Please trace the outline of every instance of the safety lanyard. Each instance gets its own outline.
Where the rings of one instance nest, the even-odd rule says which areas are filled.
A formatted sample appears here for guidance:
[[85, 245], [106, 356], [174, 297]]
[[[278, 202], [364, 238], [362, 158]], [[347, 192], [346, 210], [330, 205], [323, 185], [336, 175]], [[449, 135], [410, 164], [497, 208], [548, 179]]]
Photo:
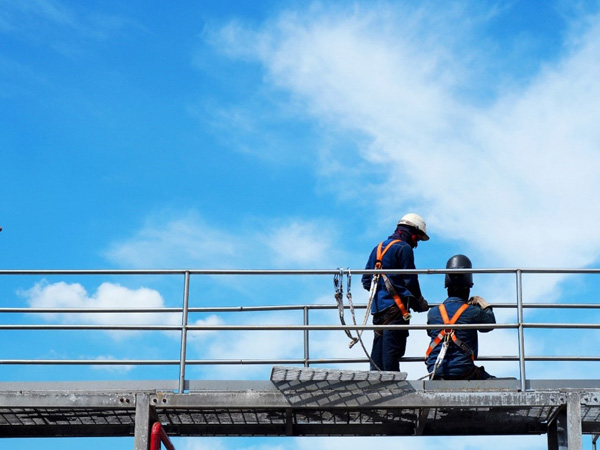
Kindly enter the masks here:
[[[335, 299], [337, 304], [339, 315], [340, 320], [342, 325], [346, 325], [344, 316], [343, 293], [343, 280], [344, 272], [342, 268], [339, 268], [339, 274], [334, 275]], [[351, 284], [351, 274], [348, 268], [347, 295], [349, 303], [353, 320], [356, 326], [356, 322], [354, 314], [354, 309], [350, 290]], [[358, 341], [358, 338], [353, 336], [350, 330], [344, 328], [344, 331], [351, 340], [351, 346]]]

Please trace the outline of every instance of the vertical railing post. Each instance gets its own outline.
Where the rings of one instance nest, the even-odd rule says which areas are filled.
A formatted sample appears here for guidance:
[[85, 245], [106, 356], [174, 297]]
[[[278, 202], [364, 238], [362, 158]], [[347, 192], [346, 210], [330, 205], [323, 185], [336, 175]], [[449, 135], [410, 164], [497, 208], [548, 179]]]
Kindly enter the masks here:
[[[305, 367], [309, 367], [309, 330], [305, 328], [304, 333], [304, 365]], [[309, 326], [309, 311], [308, 306], [305, 305], [303, 309], [304, 313], [304, 319], [303, 321], [305, 326]]]
[[184, 278], [184, 285], [183, 308], [182, 314], [181, 335], [180, 367], [179, 372], [179, 385], [178, 392], [183, 394], [185, 387], [185, 376], [186, 360], [187, 338], [189, 295], [190, 272], [186, 270]]
[[519, 355], [520, 384], [521, 390], [522, 392], [526, 391], [525, 355], [524, 341], [523, 314], [522, 272], [522, 271], [518, 268], [516, 272], [517, 296], [517, 304], [518, 326]]

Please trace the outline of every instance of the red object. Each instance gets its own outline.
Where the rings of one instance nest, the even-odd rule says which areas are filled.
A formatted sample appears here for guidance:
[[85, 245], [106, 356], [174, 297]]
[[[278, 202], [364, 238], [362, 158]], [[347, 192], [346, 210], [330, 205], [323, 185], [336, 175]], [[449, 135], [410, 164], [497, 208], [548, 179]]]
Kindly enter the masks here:
[[160, 422], [155, 422], [153, 426], [152, 425], [150, 444], [150, 450], [161, 450], [161, 440], [167, 450], [175, 450], [175, 448], [171, 442], [168, 436], [164, 430]]

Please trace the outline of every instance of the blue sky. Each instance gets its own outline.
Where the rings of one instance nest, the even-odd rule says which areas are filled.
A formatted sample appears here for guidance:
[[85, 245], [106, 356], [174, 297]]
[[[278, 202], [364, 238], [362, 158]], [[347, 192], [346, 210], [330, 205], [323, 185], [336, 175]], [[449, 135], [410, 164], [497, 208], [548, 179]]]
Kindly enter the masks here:
[[[441, 268], [452, 254], [467, 253], [477, 267], [597, 267], [600, 248], [598, 197], [600, 193], [600, 132], [596, 123], [600, 107], [600, 11], [598, 2], [465, 1], [461, 2], [208, 2], [106, 1], [89, 4], [64, 0], [5, 1], [0, 6], [0, 227], [0, 269], [234, 268], [239, 269], [299, 269], [362, 268], [372, 247], [391, 232], [397, 219], [410, 210], [425, 216], [431, 240], [415, 250], [418, 268]], [[0, 279], [2, 306], [121, 306], [126, 302], [159, 306], [180, 306], [181, 281], [167, 278], [7, 277]], [[140, 334], [90, 334], [67, 345], [65, 333], [50, 337], [40, 333], [16, 348], [4, 349], [7, 358], [177, 357], [178, 340], [166, 334], [152, 340]], [[197, 306], [321, 303], [332, 302], [331, 279], [308, 280], [198, 279], [192, 285], [192, 303]], [[190, 344], [193, 356], [286, 355], [302, 343], [281, 332], [290, 348], [282, 349], [269, 337], [259, 337], [255, 348], [248, 349], [241, 336], [223, 343], [210, 334], [195, 335]], [[591, 277], [529, 277], [524, 287], [528, 301], [593, 301], [594, 281]], [[60, 369], [3, 366], [2, 380], [144, 378], [137, 369]], [[177, 446], [188, 450], [225, 449], [333, 448], [342, 444], [337, 439], [263, 440], [212, 439], [209, 445], [181, 438]], [[514, 281], [506, 277], [475, 278], [481, 295], [495, 302], [514, 300]], [[560, 332], [528, 343], [531, 353], [567, 350]], [[515, 354], [514, 335], [497, 329], [482, 344], [489, 355], [510, 339], [509, 353]], [[325, 353], [339, 343], [341, 356], [361, 356], [345, 350], [344, 334], [336, 333], [315, 344], [315, 353]], [[425, 296], [432, 301], [444, 300], [440, 277], [422, 277]], [[437, 445], [441, 440], [380, 439], [382, 448]], [[545, 438], [502, 438], [514, 448], [546, 448]], [[90, 323], [86, 316], [57, 316], [22, 319], [42, 323]], [[231, 370], [193, 370], [190, 377], [227, 378]], [[236, 319], [217, 314], [191, 318], [198, 323], [230, 323]], [[420, 355], [427, 338], [413, 333], [408, 354]], [[556, 376], [556, 368], [538, 364], [529, 375], [541, 378]], [[237, 378], [264, 378], [265, 368], [236, 372]], [[455, 448], [469, 449], [486, 440], [474, 438], [452, 444]], [[277, 323], [298, 319], [275, 313], [259, 321]], [[560, 377], [578, 377], [580, 368], [560, 366]], [[39, 441], [13, 440], [10, 448], [30, 449]], [[515, 367], [496, 364], [495, 373], [515, 377]], [[177, 317], [148, 317], [149, 323], [177, 323]], [[131, 448], [131, 440], [115, 439], [113, 448]], [[366, 445], [364, 440], [341, 440], [346, 447]], [[410, 378], [422, 375], [423, 367], [409, 367]], [[79, 448], [79, 440], [49, 442]], [[170, 369], [151, 378], [177, 378]], [[355, 301], [367, 299], [355, 282]], [[100, 448], [102, 441], [85, 440], [89, 449]], [[498, 311], [499, 320], [511, 321], [510, 312]], [[595, 354], [595, 348], [582, 346], [582, 353]], [[591, 322], [592, 315], [572, 319]]]

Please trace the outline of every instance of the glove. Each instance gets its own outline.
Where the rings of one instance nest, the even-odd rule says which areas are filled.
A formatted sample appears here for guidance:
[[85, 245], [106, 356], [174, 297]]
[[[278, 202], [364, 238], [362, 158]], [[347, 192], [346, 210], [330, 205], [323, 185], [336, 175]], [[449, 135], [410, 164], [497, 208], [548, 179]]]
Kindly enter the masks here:
[[486, 300], [479, 296], [472, 296], [469, 300], [468, 302], [469, 304], [478, 306], [483, 309], [489, 308], [491, 306]]
[[412, 308], [417, 312], [425, 312], [429, 310], [429, 306], [427, 301], [425, 300], [423, 296], [421, 296], [417, 299], [417, 303], [416, 308]]

